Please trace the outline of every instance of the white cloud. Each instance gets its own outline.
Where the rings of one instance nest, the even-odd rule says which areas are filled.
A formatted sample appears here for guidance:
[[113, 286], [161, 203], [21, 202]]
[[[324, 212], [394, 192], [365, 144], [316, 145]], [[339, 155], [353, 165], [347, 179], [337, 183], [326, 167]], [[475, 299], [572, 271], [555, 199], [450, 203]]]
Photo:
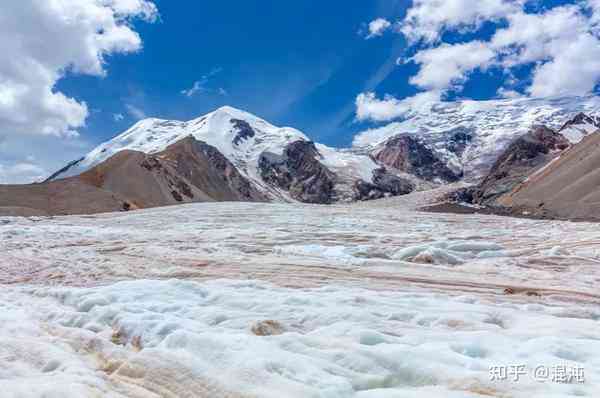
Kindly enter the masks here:
[[180, 93], [189, 98], [200, 92], [215, 92], [218, 94], [223, 95], [222, 93], [223, 89], [220, 88], [216, 90], [213, 90], [207, 87], [207, 85], [213, 77], [221, 72], [223, 68], [218, 67], [214, 68], [207, 74], [202, 76], [199, 80], [194, 82], [192, 86], [188, 89], [183, 89]]
[[0, 184], [17, 184], [26, 181], [41, 181], [48, 175], [48, 171], [36, 164], [23, 162], [12, 165], [6, 165], [0, 164]]
[[[0, 130], [6, 133], [18, 133], [22, 132], [55, 135], [72, 134], [74, 129], [83, 126], [89, 112], [86, 104], [69, 97], [54, 89], [56, 82], [69, 71], [99, 76], [105, 75], [104, 58], [107, 54], [137, 51], [141, 48], [141, 39], [127, 22], [128, 18], [139, 15], [149, 19], [157, 12], [151, 3], [139, 0], [77, 0], [47, 1], [23, 0], [0, 2], [0, 99]], [[47, 43], [57, 43], [51, 46]]]
[[355, 102], [357, 119], [362, 120], [385, 121], [405, 116], [413, 110], [426, 106], [441, 99], [441, 92], [427, 91], [405, 99], [400, 100], [388, 95], [381, 99], [376, 98], [375, 94], [371, 92], [367, 93], [363, 93], [358, 95]]
[[85, 141], [80, 137], [67, 137], [58, 140], [55, 136], [34, 134], [20, 134], [18, 135], [6, 135], [0, 142], [0, 183], [28, 183], [43, 180], [52, 173], [63, 167], [69, 162], [79, 158], [93, 147], [93, 144]]
[[[592, 92], [600, 80], [600, 0], [577, 1], [569, 5], [558, 6], [535, 13], [524, 9], [525, 0], [415, 0], [401, 25], [400, 32], [406, 36], [416, 53], [410, 60], [419, 65], [419, 72], [408, 81], [413, 85], [426, 91], [416, 97], [442, 97], [450, 91], [459, 92], [473, 70], [494, 67], [502, 68], [507, 79], [497, 93], [501, 97], [513, 97], [519, 95], [511, 78], [514, 67], [530, 67], [531, 75], [523, 81], [530, 81], [529, 87], [518, 87], [529, 95], [535, 97], [567, 95], [584, 95]], [[406, 108], [415, 98], [399, 99], [387, 95], [380, 101], [372, 93], [360, 94], [356, 102], [358, 118], [381, 121], [403, 116], [406, 112]], [[444, 32], [449, 31], [463, 33], [477, 31], [485, 21], [502, 22], [488, 42], [476, 40], [452, 44], [441, 42]]]
[[113, 118], [115, 122], [119, 122], [123, 120], [124, 119], [124, 115], [120, 113], [115, 113], [114, 115], [113, 113]]
[[543, 14], [527, 14], [523, 12], [515, 13], [508, 18], [509, 26], [496, 32], [490, 43], [500, 56], [502, 65], [508, 68], [516, 66], [538, 63], [533, 72], [532, 85], [526, 90], [533, 96], [582, 95], [591, 92], [600, 79], [600, 41], [593, 33], [593, 26], [590, 18], [582, 13], [580, 7], [572, 5], [554, 8]]
[[497, 90], [497, 93], [498, 97], [507, 99], [510, 98], [517, 98], [522, 96], [520, 93], [514, 90], [509, 89], [505, 87], [502, 87]]
[[495, 54], [486, 44], [480, 41], [475, 41], [467, 43], [451, 45], [447, 44], [443, 44], [435, 48], [420, 51], [411, 59], [421, 66], [418, 74], [410, 79], [410, 83], [423, 89], [440, 91], [449, 89], [454, 86], [459, 85], [465, 80], [468, 73], [477, 68], [486, 68], [494, 58]]
[[383, 18], [378, 18], [368, 23], [368, 27], [369, 32], [365, 39], [370, 39], [381, 35], [392, 26], [391, 22]]
[[[158, 16], [153, 2], [143, 0], [21, 0], [19, 1], [0, 1], [0, 103], [0, 138], [19, 137], [35, 140], [35, 136], [73, 137], [77, 135], [77, 129], [83, 126], [90, 112], [86, 103], [79, 99], [70, 98], [56, 89], [56, 83], [68, 73], [77, 73], [98, 76], [105, 75], [105, 57], [110, 54], [135, 52], [141, 48], [141, 39], [130, 23], [131, 18], [140, 17], [146, 20], [152, 20]], [[14, 162], [21, 167], [3, 165], [3, 173], [22, 172], [24, 163]]]
[[203, 89], [202, 83], [199, 81], [195, 81], [191, 88], [182, 90], [181, 93], [182, 94], [188, 97], [191, 97], [195, 95], [195, 94]]
[[521, 8], [522, 0], [414, 0], [413, 5], [408, 11], [400, 29], [403, 34], [411, 41], [423, 40], [427, 42], [437, 41], [445, 30], [457, 29], [459, 30], [474, 29], [480, 26], [484, 21], [501, 19]]
[[588, 6], [590, 10], [591, 8], [592, 14], [593, 14], [591, 18], [592, 22], [595, 26], [596, 30], [598, 29], [598, 24], [600, 24], [600, 0], [588, 0]]
[[134, 105], [130, 104], [125, 104], [125, 107], [130, 116], [131, 116], [136, 119], [139, 120], [147, 118], [147, 115], [145, 111], [138, 107]]

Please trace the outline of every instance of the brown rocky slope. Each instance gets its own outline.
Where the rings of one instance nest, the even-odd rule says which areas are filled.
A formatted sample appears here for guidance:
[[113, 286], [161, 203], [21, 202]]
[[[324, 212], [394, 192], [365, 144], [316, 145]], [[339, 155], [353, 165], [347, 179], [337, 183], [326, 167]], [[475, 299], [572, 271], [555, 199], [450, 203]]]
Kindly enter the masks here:
[[253, 187], [225, 157], [216, 149], [190, 136], [173, 144], [160, 153], [150, 154], [127, 150], [119, 152], [102, 163], [78, 176], [37, 184], [0, 186], [0, 215], [46, 215], [85, 214], [153, 207], [192, 202], [233, 201], [266, 201], [265, 197]]
[[549, 217], [575, 219], [600, 220], [600, 131], [586, 137], [579, 143], [565, 151], [557, 158], [545, 167], [532, 174], [527, 180], [508, 193], [498, 199], [499, 204], [512, 209], [517, 212]]

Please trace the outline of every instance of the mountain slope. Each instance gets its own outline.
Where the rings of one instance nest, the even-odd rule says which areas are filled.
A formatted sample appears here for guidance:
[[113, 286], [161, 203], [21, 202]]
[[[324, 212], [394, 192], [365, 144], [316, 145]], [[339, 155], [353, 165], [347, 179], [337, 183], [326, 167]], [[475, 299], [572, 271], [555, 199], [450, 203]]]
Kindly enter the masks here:
[[97, 147], [85, 156], [82, 160], [55, 177], [55, 179], [79, 174], [122, 150], [133, 150], [151, 154], [165, 150], [168, 146], [185, 138], [191, 136], [214, 147], [232, 162], [243, 175], [258, 184], [262, 183], [258, 171], [258, 159], [263, 150], [280, 154], [288, 143], [299, 140], [309, 140], [304, 134], [297, 130], [287, 127], [279, 128], [249, 113], [230, 107], [223, 107], [202, 117], [185, 122], [156, 119], [146, 119], [139, 122], [123, 133]]
[[120, 211], [130, 207], [127, 200], [112, 192], [89, 184], [76, 177], [72, 177], [59, 181], [52, 181], [38, 184], [16, 185], [0, 185], [0, 215], [21, 216], [47, 215], [88, 214], [95, 213]]
[[[301, 144], [310, 142], [307, 136], [295, 129], [287, 127], [277, 127], [249, 113], [230, 107], [223, 107], [206, 115], [188, 122], [170, 121], [155, 119], [142, 120], [123, 133], [97, 147], [81, 159], [71, 163], [50, 178], [57, 179], [80, 174], [101, 163], [119, 152], [128, 150], [152, 154], [156, 154], [190, 136], [205, 142], [218, 150], [257, 191], [273, 200], [295, 200], [311, 202], [328, 203], [335, 201], [350, 201], [361, 195], [357, 193], [359, 183], [379, 185], [382, 193], [391, 193], [386, 184], [377, 183], [374, 179], [376, 170], [382, 168], [370, 156], [347, 150], [340, 150], [320, 144], [313, 144], [315, 154], [301, 153], [308, 151], [308, 146]], [[268, 166], [264, 161], [267, 157], [272, 160], [285, 154], [286, 150], [290, 150], [304, 160], [314, 157], [313, 167], [309, 170], [322, 170], [321, 176], [331, 175], [328, 182], [312, 193], [308, 194], [311, 182], [306, 170], [302, 171], [300, 167], [295, 167], [293, 163], [287, 166], [288, 182], [265, 179], [265, 175], [271, 173], [259, 167], [263, 158], [262, 166]], [[250, 194], [250, 187], [245, 187], [250, 199], [258, 200], [256, 192]], [[310, 162], [300, 162], [305, 166]], [[196, 165], [196, 167], [206, 167], [206, 165]], [[193, 173], [191, 168], [185, 173]], [[206, 187], [206, 180], [201, 186]], [[392, 192], [399, 192], [395, 187]], [[333, 185], [326, 189], [328, 183]]]
[[119, 151], [109, 158], [77, 176], [36, 184], [12, 186], [0, 186], [0, 214], [82, 214], [136, 209], [195, 202], [232, 201], [263, 201], [267, 200], [217, 149], [190, 136], [189, 136], [169, 146], [163, 151], [153, 154], [130, 150]]
[[[312, 203], [331, 203], [373, 199], [404, 194], [462, 180], [479, 183], [515, 139], [527, 133], [534, 123], [540, 122], [565, 134], [574, 144], [600, 124], [598, 119], [582, 112], [592, 112], [600, 107], [600, 99], [591, 96], [553, 99], [526, 99], [450, 102], [431, 104], [415, 110], [403, 121], [359, 134], [352, 148], [338, 149], [311, 142], [304, 133], [289, 127], [277, 127], [249, 113], [230, 107], [223, 107], [202, 117], [186, 122], [151, 119], [142, 120], [123, 133], [97, 147], [81, 159], [71, 163], [53, 175], [53, 180], [84, 173], [120, 152], [131, 151], [161, 157], [158, 161], [164, 168], [197, 188], [213, 200], [253, 200], [298, 201]], [[545, 155], [526, 164], [508, 163], [502, 168], [509, 178], [495, 176], [490, 192], [502, 185], [501, 190], [493, 194], [494, 198], [525, 178], [532, 164], [542, 166]], [[203, 160], [193, 159], [186, 155], [194, 145], [188, 139], [205, 142], [212, 149], [204, 151]], [[170, 147], [178, 145], [177, 153], [159, 155]], [[214, 166], [221, 169], [221, 174], [205, 174]], [[158, 185], [174, 186], [170, 181]]]
[[570, 145], [568, 140], [561, 134], [544, 126], [534, 126], [531, 131], [513, 141], [495, 162], [486, 178], [482, 181], [474, 191], [474, 203], [481, 205], [497, 205], [496, 200], [502, 195], [510, 191], [516, 186], [526, 180], [529, 175], [537, 169], [543, 167], [551, 161]]
[[[365, 131], [355, 137], [353, 146], [365, 150], [372, 150], [382, 145], [388, 140], [400, 134], [415, 134], [426, 145], [455, 173], [464, 175], [465, 180], [475, 181], [485, 176], [498, 157], [516, 137], [523, 135], [534, 125], [544, 125], [557, 131], [575, 115], [582, 112], [588, 115], [596, 113], [600, 110], [600, 98], [593, 96], [585, 97], [570, 97], [547, 99], [530, 99], [526, 98], [484, 101], [466, 101], [430, 103], [412, 110], [403, 121], [394, 122], [382, 127]], [[574, 144], [583, 137], [582, 131], [588, 133], [593, 130], [577, 122], [572, 125], [579, 133], [569, 133], [574, 130], [564, 131], [564, 135]]]
[[600, 219], [600, 133], [595, 133], [586, 137], [579, 143], [570, 148], [545, 167], [532, 174], [526, 181], [511, 192], [501, 197], [497, 202], [518, 212], [526, 211], [534, 214], [564, 218]]

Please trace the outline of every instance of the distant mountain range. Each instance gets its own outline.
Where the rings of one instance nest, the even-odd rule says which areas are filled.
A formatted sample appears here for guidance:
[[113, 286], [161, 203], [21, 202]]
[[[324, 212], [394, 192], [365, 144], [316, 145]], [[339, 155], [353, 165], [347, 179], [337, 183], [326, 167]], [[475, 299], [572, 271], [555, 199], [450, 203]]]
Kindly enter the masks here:
[[[595, 115], [600, 108], [600, 98], [590, 96], [543, 100], [529, 99], [486, 101], [467, 101], [430, 104], [414, 111], [404, 120], [358, 134], [352, 148], [338, 149], [312, 142], [304, 133], [290, 127], [277, 127], [249, 113], [230, 107], [223, 107], [199, 118], [185, 122], [154, 119], [142, 120], [123, 133], [97, 147], [80, 159], [70, 163], [40, 184], [0, 186], [0, 206], [5, 214], [66, 214], [126, 210], [190, 202], [221, 201], [294, 201], [323, 204], [375, 199], [404, 194], [458, 181], [480, 183], [479, 201], [489, 201], [497, 180], [506, 185], [492, 196], [494, 200], [528, 177], [528, 173], [552, 160], [555, 154], [577, 143], [598, 129], [600, 121]], [[533, 152], [548, 150], [543, 157], [526, 165], [508, 160], [506, 150], [527, 152], [529, 143], [519, 144], [527, 134], [544, 143]], [[513, 177], [490, 179], [490, 172], [507, 173]], [[548, 149], [548, 139], [557, 146]], [[504, 157], [504, 164], [496, 164]]]

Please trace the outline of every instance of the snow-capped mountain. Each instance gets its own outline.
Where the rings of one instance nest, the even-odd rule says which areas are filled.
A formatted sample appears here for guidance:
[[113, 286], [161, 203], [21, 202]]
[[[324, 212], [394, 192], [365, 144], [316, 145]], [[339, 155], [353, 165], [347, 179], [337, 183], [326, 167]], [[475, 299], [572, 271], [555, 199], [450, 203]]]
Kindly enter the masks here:
[[[139, 121], [129, 129], [110, 140], [101, 144], [79, 160], [71, 163], [51, 177], [52, 180], [78, 175], [104, 162], [117, 153], [126, 150], [131, 150], [151, 154], [159, 153], [171, 145], [189, 136], [213, 146], [235, 165], [240, 172], [262, 191], [272, 197], [287, 199], [293, 199], [288, 193], [289, 187], [274, 186], [265, 182], [259, 167], [261, 155], [267, 154], [281, 157], [291, 144], [298, 141], [310, 142], [309, 138], [299, 130], [288, 127], [277, 127], [256, 116], [229, 106], [225, 106], [201, 117], [185, 122], [151, 118]], [[323, 165], [336, 175], [331, 183], [336, 192], [330, 194], [338, 200], [352, 200], [352, 186], [358, 179], [369, 184], [373, 182], [373, 172], [380, 167], [369, 156], [333, 148], [320, 144], [316, 144], [317, 153], [315, 161]], [[287, 170], [293, 176], [295, 172]]]
[[97, 146], [82, 159], [54, 177], [54, 179], [77, 175], [103, 162], [118, 152], [125, 150], [132, 150], [151, 154], [165, 150], [168, 146], [190, 135], [215, 147], [233, 163], [239, 171], [254, 182], [262, 183], [257, 169], [259, 155], [265, 151], [281, 154], [288, 143], [308, 139], [301, 131], [287, 127], [277, 127], [249, 113], [231, 107], [225, 106], [201, 117], [186, 122], [151, 118], [139, 121], [129, 129], [110, 140]]
[[[510, 143], [530, 130], [533, 125], [540, 124], [561, 132], [574, 144], [599, 127], [600, 123], [593, 115], [600, 107], [600, 98], [590, 96], [553, 99], [521, 99], [486, 101], [469, 101], [434, 103], [415, 110], [404, 120], [361, 133], [356, 137], [352, 148], [339, 149], [312, 142], [303, 132], [289, 127], [277, 127], [254, 115], [228, 106], [187, 122], [156, 119], [143, 119], [123, 133], [97, 147], [79, 160], [71, 163], [50, 178], [54, 180], [81, 174], [107, 161], [119, 152], [127, 150], [158, 156], [168, 147], [189, 137], [207, 144], [223, 155], [252, 187], [271, 200], [295, 200], [312, 203], [331, 203], [343, 201], [364, 200], [402, 194], [460, 180], [474, 181], [483, 177]], [[188, 181], [192, 175], [181, 175]]]
[[[600, 110], [600, 98], [592, 95], [583, 97], [569, 97], [546, 99], [530, 99], [526, 98], [483, 101], [467, 100], [463, 101], [430, 103], [415, 109], [402, 121], [394, 122], [382, 127], [365, 131], [355, 137], [353, 147], [365, 150], [380, 150], [387, 140], [400, 134], [414, 134], [427, 145], [455, 172], [462, 171], [466, 179], [476, 179], [484, 175], [495, 160], [511, 141], [528, 131], [533, 125], [541, 124], [553, 129], [558, 130], [577, 114], [594, 115]], [[590, 121], [595, 119], [586, 118], [578, 121], [562, 131], [573, 144], [580, 141], [584, 135], [594, 131], [599, 127]]]

